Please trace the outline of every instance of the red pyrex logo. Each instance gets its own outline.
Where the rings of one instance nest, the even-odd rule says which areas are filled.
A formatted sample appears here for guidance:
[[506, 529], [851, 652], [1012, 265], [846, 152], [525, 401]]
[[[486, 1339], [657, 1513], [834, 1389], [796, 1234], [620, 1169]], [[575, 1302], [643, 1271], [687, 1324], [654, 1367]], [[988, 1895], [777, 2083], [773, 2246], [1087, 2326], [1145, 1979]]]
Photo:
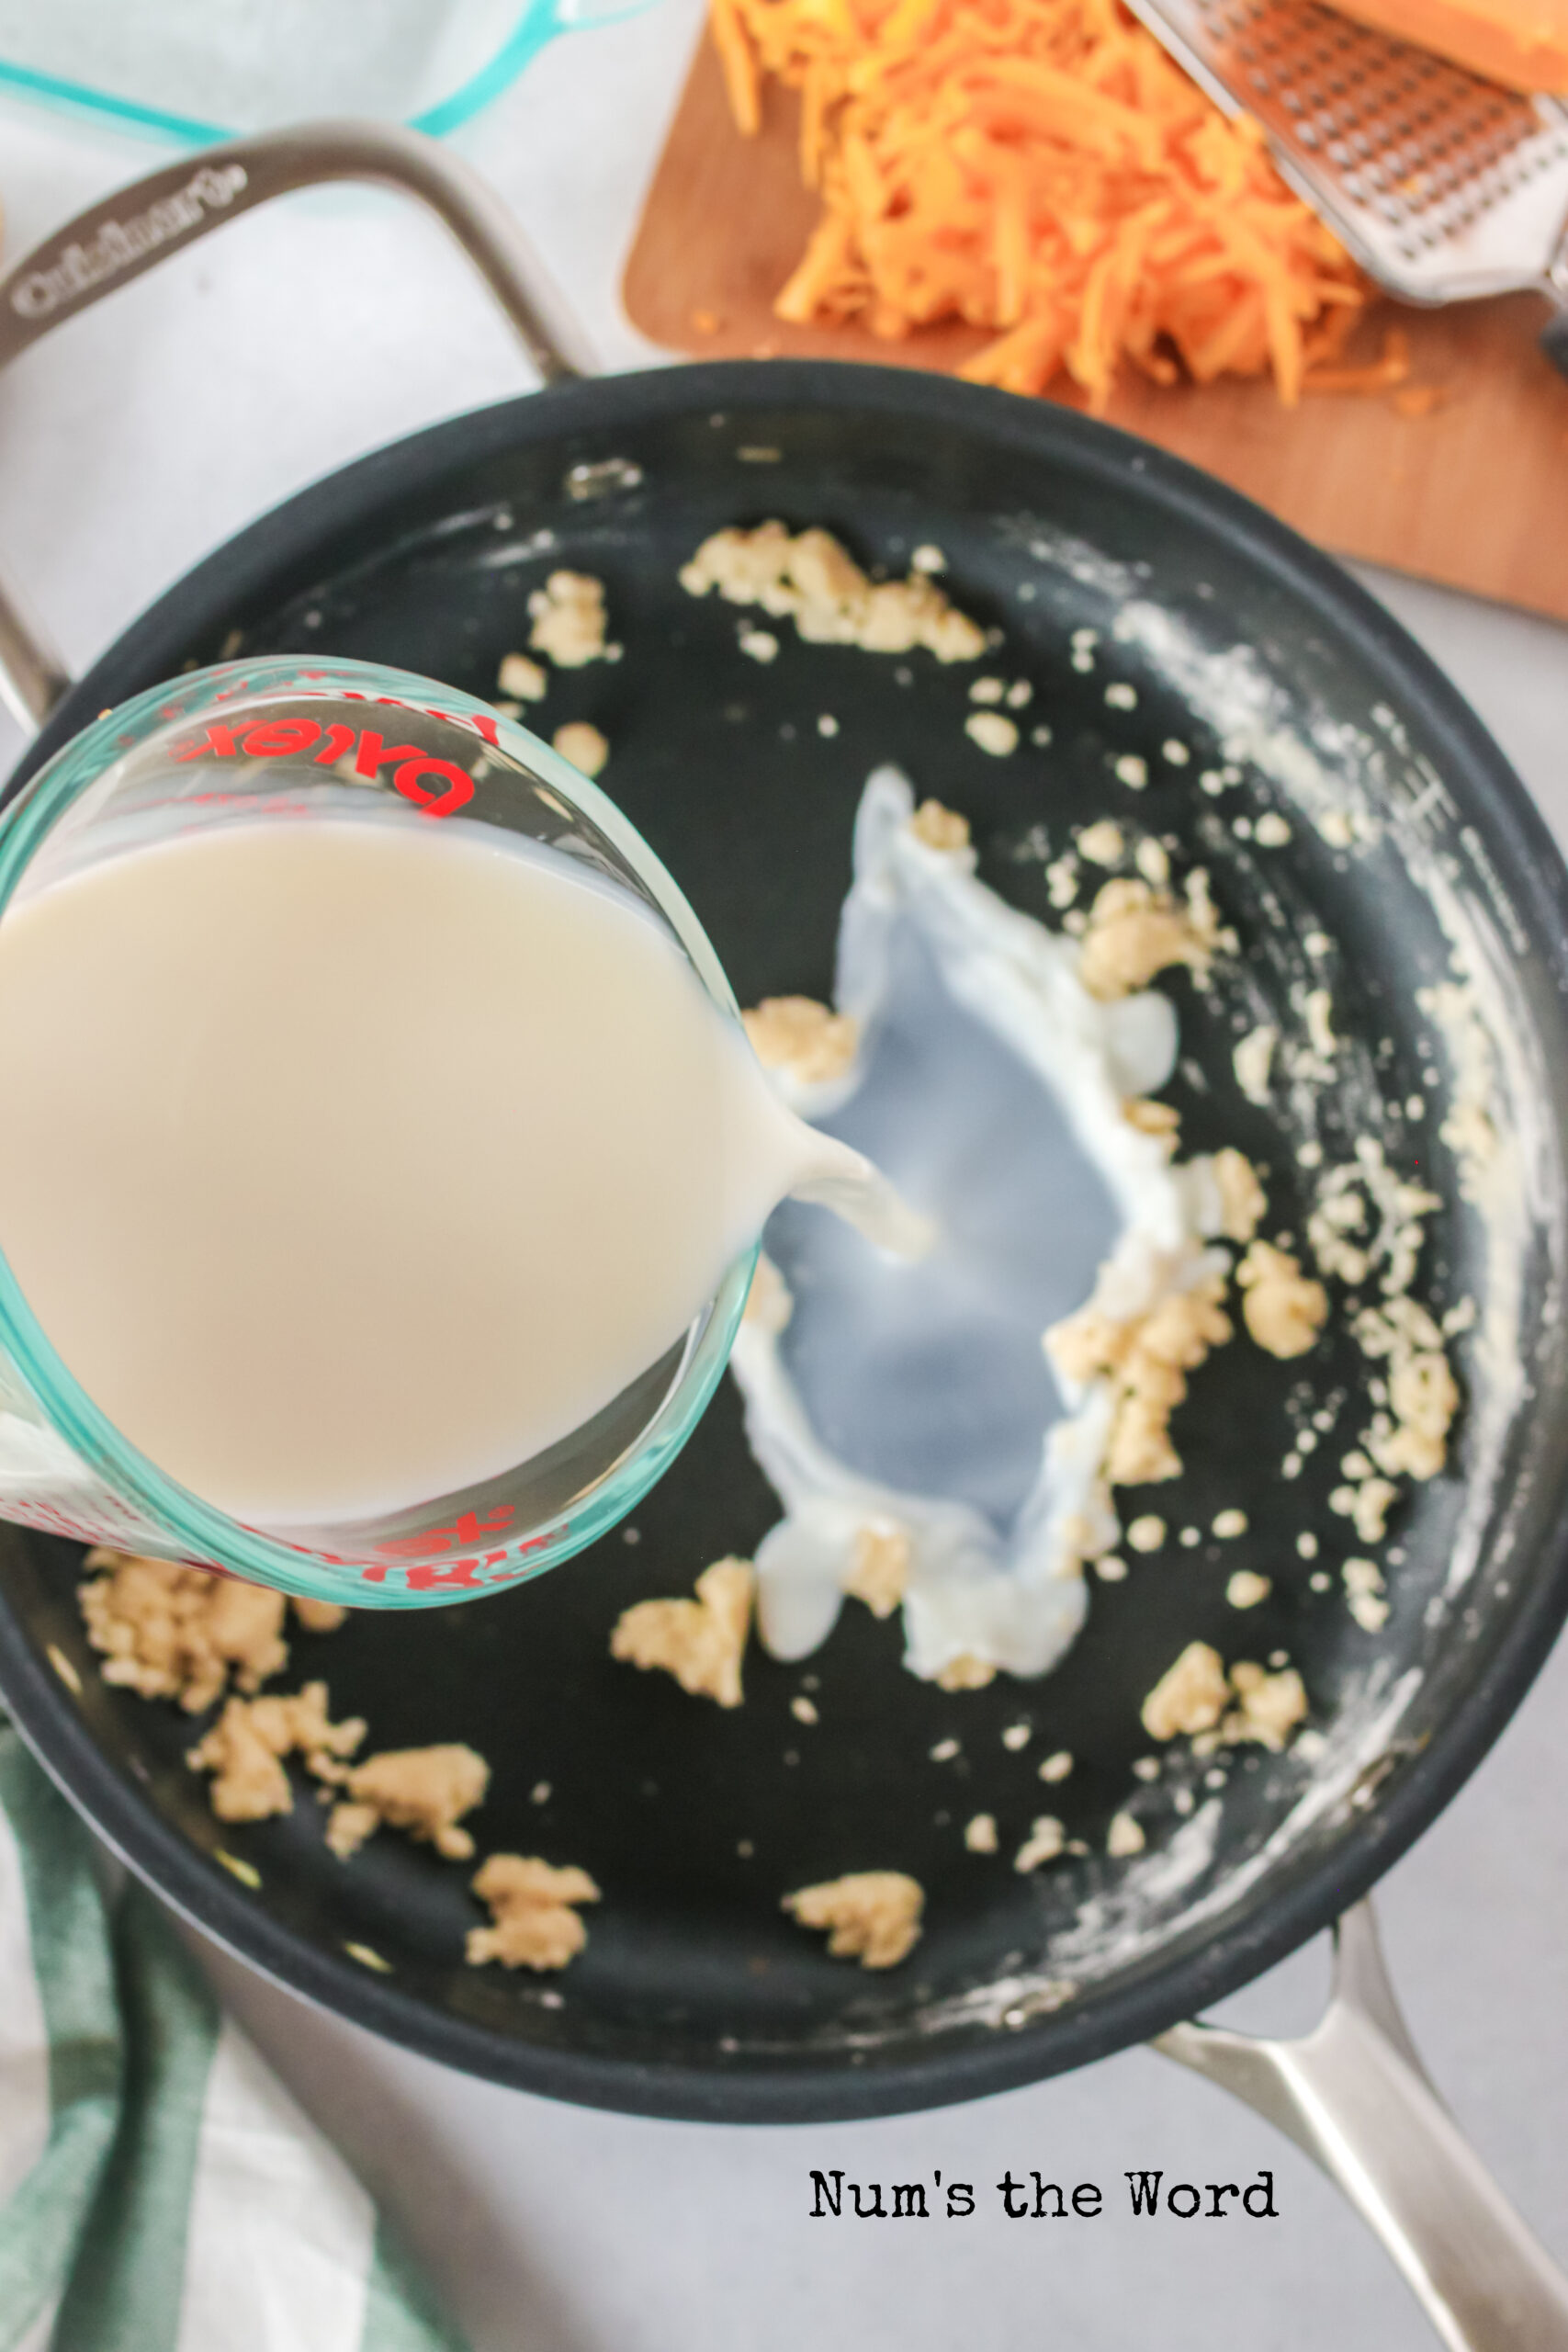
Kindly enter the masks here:
[[[408, 1589], [473, 1589], [511, 1581], [529, 1572], [532, 1555], [551, 1547], [551, 1536], [536, 1535], [501, 1548], [434, 1565], [410, 1566], [401, 1574]], [[481, 1519], [472, 1510], [459, 1513], [453, 1526], [378, 1544], [372, 1548], [390, 1559], [433, 1548], [444, 1551], [477, 1544], [488, 1534], [496, 1534], [508, 1528], [517, 1516], [514, 1507], [503, 1504], [493, 1509]], [[362, 1581], [384, 1583], [389, 1572], [386, 1564], [360, 1568]], [[480, 1569], [497, 1569], [500, 1573], [481, 1576]], [[570, 1532], [570, 1521], [559, 1531], [563, 1536]]]
[[[333, 722], [324, 726], [305, 717], [237, 724], [209, 723], [201, 733], [186, 737], [172, 747], [172, 757], [182, 763], [202, 757], [298, 758], [309, 752], [310, 763], [332, 768], [353, 753], [353, 774], [370, 781], [378, 780], [382, 769], [391, 765], [391, 786], [431, 817], [450, 815], [471, 799], [476, 786], [464, 768], [408, 743], [388, 744], [379, 731]], [[488, 743], [498, 745], [495, 722], [479, 714], [457, 714], [432, 709], [423, 715], [469, 727]]]

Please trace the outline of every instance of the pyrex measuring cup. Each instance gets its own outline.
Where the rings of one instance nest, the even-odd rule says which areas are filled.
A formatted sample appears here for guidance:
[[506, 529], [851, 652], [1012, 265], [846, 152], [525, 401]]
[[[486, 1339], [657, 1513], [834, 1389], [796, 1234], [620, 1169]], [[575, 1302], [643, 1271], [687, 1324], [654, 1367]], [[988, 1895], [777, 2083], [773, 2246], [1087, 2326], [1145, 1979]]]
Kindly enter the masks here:
[[[739, 1018], [716, 957], [674, 883], [614, 804], [547, 746], [473, 697], [376, 664], [280, 657], [199, 671], [105, 715], [54, 758], [0, 817], [0, 925], [13, 901], [132, 849], [219, 827], [294, 824], [303, 818], [367, 813], [417, 828], [460, 815], [464, 827], [535, 841], [624, 892], [660, 922], [725, 1017]], [[436, 1495], [378, 1519], [281, 1532], [243, 1523], [182, 1487], [129, 1443], [63, 1366], [0, 1256], [0, 1515], [69, 1537], [220, 1566], [291, 1592], [363, 1605], [412, 1608], [467, 1598], [526, 1577], [576, 1553], [624, 1514], [660, 1475], [694, 1427], [726, 1363], [750, 1286], [755, 1249], [738, 1256], [677, 1344], [601, 1411], [558, 1443], [476, 1487]], [[410, 1365], [411, 1386], [433, 1370]]]

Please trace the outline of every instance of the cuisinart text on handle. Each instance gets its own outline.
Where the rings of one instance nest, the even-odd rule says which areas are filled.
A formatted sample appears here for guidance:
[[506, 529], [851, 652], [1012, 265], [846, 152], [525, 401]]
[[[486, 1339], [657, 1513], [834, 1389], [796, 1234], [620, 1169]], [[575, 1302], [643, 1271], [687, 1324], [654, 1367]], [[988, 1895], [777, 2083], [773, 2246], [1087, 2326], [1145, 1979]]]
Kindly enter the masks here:
[[182, 187], [125, 220], [107, 220], [88, 241], [70, 243], [56, 262], [28, 273], [12, 288], [11, 309], [29, 320], [48, 316], [72, 298], [114, 276], [186, 232], [200, 225], [209, 213], [225, 209], [247, 184], [247, 172], [238, 164], [204, 166]]

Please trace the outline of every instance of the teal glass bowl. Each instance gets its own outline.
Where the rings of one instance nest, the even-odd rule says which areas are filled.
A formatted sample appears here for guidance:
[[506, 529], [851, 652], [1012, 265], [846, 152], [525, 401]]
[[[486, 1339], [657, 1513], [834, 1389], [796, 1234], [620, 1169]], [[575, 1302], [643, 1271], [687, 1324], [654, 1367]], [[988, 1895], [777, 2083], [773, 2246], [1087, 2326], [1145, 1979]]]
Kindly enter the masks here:
[[340, 116], [399, 122], [434, 136], [451, 132], [500, 96], [557, 34], [607, 24], [641, 13], [652, 0], [158, 0], [149, 6], [101, 0], [0, 0], [0, 88], [50, 105], [108, 119], [119, 127], [198, 146], [299, 122]]

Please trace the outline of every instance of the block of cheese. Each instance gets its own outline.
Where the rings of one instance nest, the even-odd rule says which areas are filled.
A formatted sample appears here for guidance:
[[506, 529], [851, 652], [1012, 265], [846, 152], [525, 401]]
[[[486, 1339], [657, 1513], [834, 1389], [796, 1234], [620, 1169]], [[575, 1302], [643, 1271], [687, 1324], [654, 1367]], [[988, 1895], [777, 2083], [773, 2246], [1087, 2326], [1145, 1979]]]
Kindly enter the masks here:
[[1332, 0], [1337, 9], [1362, 23], [1437, 53], [1485, 78], [1519, 91], [1568, 93], [1568, 0]]

